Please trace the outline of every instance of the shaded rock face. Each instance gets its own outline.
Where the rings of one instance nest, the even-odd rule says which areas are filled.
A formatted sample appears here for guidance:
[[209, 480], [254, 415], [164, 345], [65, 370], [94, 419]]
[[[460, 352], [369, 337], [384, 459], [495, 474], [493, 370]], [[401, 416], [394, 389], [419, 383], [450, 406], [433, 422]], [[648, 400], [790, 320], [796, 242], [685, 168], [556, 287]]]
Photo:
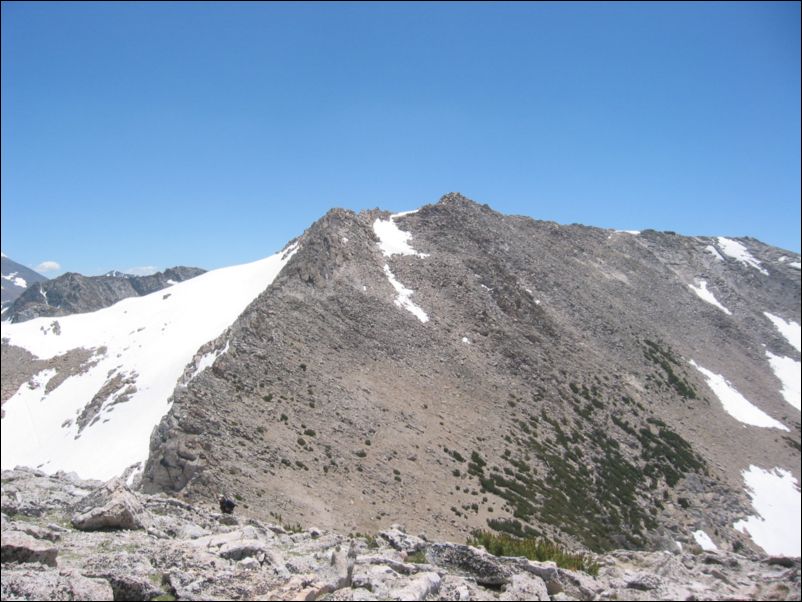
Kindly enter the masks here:
[[[184, 388], [175, 389], [171, 409], [154, 431], [141, 487], [147, 492], [166, 491], [195, 503], [215, 500], [220, 491], [237, 492], [244, 512], [347, 531], [376, 532], [390, 522], [400, 521], [416, 532], [461, 539], [477, 527], [520, 535], [545, 535], [564, 543], [600, 551], [620, 548], [675, 549], [678, 542], [693, 545], [692, 531], [704, 529], [722, 550], [754, 546], [748, 537], [732, 528], [733, 522], [753, 513], [741, 473], [751, 465], [783, 468], [800, 479], [800, 414], [784, 398], [765, 351], [798, 361], [800, 356], [763, 312], [800, 322], [800, 278], [787, 253], [751, 239], [739, 239], [764, 271], [722, 254], [720, 240], [647, 231], [638, 235], [503, 215], [454, 193], [413, 213], [392, 218], [416, 253], [384, 255], [375, 224], [390, 219], [388, 212], [332, 210], [299, 238], [299, 249], [270, 287], [247, 308], [225, 336], [230, 350]], [[723, 377], [784, 429], [746, 426], [728, 413], [691, 360]], [[699, 297], [701, 279], [730, 314]], [[399, 288], [429, 319], [424, 321], [400, 300]]]
[[26, 321], [37, 317], [58, 316], [95, 311], [114, 304], [125, 298], [146, 295], [164, 289], [172, 284], [192, 278], [206, 272], [199, 268], [178, 266], [153, 275], [137, 276], [120, 274], [88, 277], [77, 273], [67, 273], [55, 279], [37, 283], [30, 287], [15, 300], [4, 314], [4, 318], [14, 322]]
[[[50, 476], [26, 468], [2, 472], [2, 527], [3, 553], [0, 586], [3, 600], [141, 600], [164, 599], [199, 600], [223, 599], [318, 600], [547, 600], [598, 599], [657, 600], [690, 599], [800, 600], [800, 561], [786, 557], [780, 565], [771, 557], [725, 553], [616, 552], [595, 557], [601, 568], [596, 576], [557, 567], [554, 563], [493, 556], [481, 548], [446, 542], [424, 542], [418, 559], [388, 544], [404, 540], [405, 529], [395, 524], [380, 537], [348, 536], [320, 529], [290, 530], [246, 515], [221, 515], [211, 504], [194, 506], [170, 497], [127, 492], [153, 519], [147, 528], [83, 531], [71, 527], [70, 514], [124, 489], [118, 482], [101, 483], [84, 481], [62, 474]], [[15, 498], [33, 500], [43, 492], [43, 505], [6, 505]], [[6, 553], [6, 548], [53, 551], [45, 555]], [[423, 539], [407, 536], [417, 547]], [[76, 499], [76, 490], [88, 492]]]

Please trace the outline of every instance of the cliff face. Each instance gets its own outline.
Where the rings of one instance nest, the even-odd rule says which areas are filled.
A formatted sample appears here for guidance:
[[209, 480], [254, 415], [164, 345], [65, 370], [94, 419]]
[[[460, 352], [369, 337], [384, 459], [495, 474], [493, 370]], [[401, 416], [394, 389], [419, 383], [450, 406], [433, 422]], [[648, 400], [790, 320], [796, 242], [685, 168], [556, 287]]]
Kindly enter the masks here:
[[756, 529], [732, 526], [758, 512], [745, 488], [759, 470], [787, 485], [800, 480], [799, 345], [792, 328], [801, 321], [799, 258], [751, 239], [688, 237], [650, 231], [634, 234], [502, 215], [454, 193], [411, 214], [333, 210], [298, 239], [298, 250], [269, 287], [208, 350], [218, 350], [213, 365], [173, 392], [172, 407], [154, 432], [141, 486], [147, 491], [168, 491], [193, 501], [214, 499], [222, 491], [235, 492], [253, 515], [351, 531], [373, 532], [390, 521], [439, 536], [460, 537], [478, 526], [516, 534], [544, 534], [563, 542], [599, 550], [624, 547], [669, 548], [707, 536], [722, 549], [740, 549], [766, 544]]

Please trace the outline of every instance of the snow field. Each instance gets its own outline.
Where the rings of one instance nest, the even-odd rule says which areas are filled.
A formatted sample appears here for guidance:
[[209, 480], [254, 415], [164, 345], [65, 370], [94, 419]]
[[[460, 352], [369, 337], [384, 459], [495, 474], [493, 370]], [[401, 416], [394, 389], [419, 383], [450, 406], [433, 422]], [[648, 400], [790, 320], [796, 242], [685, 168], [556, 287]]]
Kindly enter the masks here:
[[[48, 359], [77, 348], [94, 349], [96, 364], [83, 373], [71, 376], [47, 395], [42, 387], [33, 390], [24, 385], [4, 405], [6, 415], [2, 422], [2, 468], [13, 468], [17, 464], [39, 467], [48, 472], [75, 471], [83, 478], [108, 479], [120, 474], [129, 466], [147, 460], [150, 432], [169, 409], [168, 400], [185, 368], [202, 345], [218, 337], [275, 278], [298, 247], [294, 245], [283, 252], [252, 263], [215, 270], [171, 286], [168, 294], [161, 290], [143, 297], [128, 298], [99, 311], [56, 318], [41, 318], [17, 324], [2, 323], [2, 337], [9, 339], [10, 344], [23, 347], [41, 359]], [[79, 438], [75, 417], [122, 365], [134, 377], [136, 390], [128, 401], [109, 407], [115, 393], [106, 399], [98, 422], [85, 428]], [[60, 326], [60, 335], [54, 334], [54, 322]]]

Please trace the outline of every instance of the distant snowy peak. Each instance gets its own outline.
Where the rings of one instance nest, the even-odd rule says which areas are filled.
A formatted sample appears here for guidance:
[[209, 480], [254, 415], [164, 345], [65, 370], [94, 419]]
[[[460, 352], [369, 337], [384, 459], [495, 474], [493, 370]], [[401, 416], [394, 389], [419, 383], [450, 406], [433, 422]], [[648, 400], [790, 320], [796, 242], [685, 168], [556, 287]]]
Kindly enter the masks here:
[[130, 278], [134, 277], [134, 275], [126, 273], [116, 270], [111, 270], [102, 275], [105, 277], [126, 278]]
[[4, 308], [8, 306], [28, 288], [32, 283], [47, 281], [46, 277], [25, 266], [14, 261], [4, 254], [1, 259], [2, 263], [2, 267], [0, 277], [0, 284], [2, 287], [2, 296], [1, 301]]

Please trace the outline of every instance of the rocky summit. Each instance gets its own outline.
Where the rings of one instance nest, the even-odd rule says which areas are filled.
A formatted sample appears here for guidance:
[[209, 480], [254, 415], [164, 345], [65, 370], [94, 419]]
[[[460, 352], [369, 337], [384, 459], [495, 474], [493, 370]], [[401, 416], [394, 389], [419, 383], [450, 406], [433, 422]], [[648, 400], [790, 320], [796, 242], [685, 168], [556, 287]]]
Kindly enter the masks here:
[[164, 495], [146, 495], [130, 490], [119, 478], [106, 483], [82, 480], [71, 474], [46, 475], [26, 468], [2, 472], [2, 600], [465, 600], [688, 600], [709, 599], [800, 600], [800, 561], [796, 559], [719, 551], [707, 553], [693, 546], [682, 552], [617, 552], [594, 556], [594, 575], [520, 557], [496, 557], [482, 548], [431, 540], [424, 534], [413, 534], [394, 524], [374, 534], [346, 534], [309, 527], [302, 529], [245, 516], [216, 513], [208, 504], [192, 505]]

